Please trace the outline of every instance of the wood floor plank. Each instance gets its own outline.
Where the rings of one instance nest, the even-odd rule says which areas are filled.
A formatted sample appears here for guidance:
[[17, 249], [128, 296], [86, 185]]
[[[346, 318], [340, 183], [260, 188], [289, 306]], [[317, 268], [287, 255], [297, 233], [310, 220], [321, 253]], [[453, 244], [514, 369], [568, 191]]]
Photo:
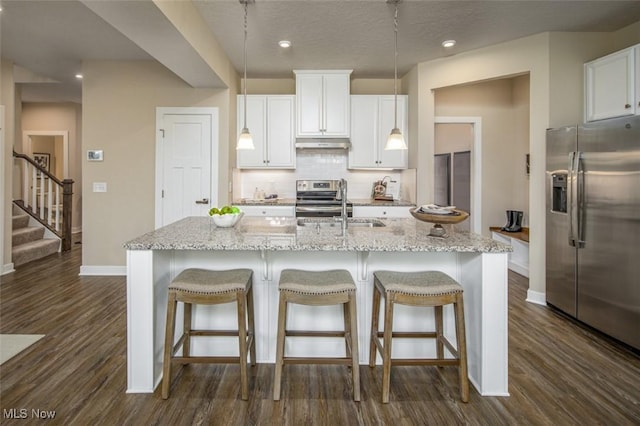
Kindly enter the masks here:
[[281, 402], [272, 401], [273, 365], [260, 364], [250, 370], [250, 400], [239, 400], [239, 367], [234, 365], [192, 365], [176, 369], [170, 399], [162, 400], [158, 394], [126, 394], [126, 290], [124, 277], [80, 277], [81, 247], [76, 244], [72, 251], [34, 262], [0, 278], [0, 333], [45, 334], [44, 338], [0, 366], [0, 421], [3, 425], [24, 424], [24, 420], [10, 418], [13, 409], [37, 409], [55, 411], [57, 417], [49, 424], [106, 425], [120, 424], [195, 425], [402, 425], [431, 424], [526, 425], [593, 424], [640, 425], [640, 357], [613, 341], [549, 308], [525, 302], [528, 280], [514, 273], [509, 274], [509, 397], [482, 397], [472, 388], [468, 404], [460, 403], [456, 368], [416, 367], [393, 367], [390, 404], [381, 404], [381, 367], [361, 366], [362, 402], [352, 401], [351, 374], [346, 366], [288, 365], [284, 367]]

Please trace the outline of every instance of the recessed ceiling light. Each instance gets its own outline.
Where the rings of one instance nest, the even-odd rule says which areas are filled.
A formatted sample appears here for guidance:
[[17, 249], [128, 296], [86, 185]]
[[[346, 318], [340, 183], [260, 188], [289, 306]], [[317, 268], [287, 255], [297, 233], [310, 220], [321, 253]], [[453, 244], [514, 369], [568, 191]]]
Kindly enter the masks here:
[[291, 42], [288, 40], [282, 40], [278, 42], [279, 46], [283, 48], [289, 48], [291, 46]]
[[83, 75], [81, 74], [77, 74], [74, 76], [78, 79], [82, 79], [83, 77]]
[[442, 46], [445, 48], [450, 48], [454, 46], [455, 46], [456, 42], [455, 40], [447, 40], [442, 42]]

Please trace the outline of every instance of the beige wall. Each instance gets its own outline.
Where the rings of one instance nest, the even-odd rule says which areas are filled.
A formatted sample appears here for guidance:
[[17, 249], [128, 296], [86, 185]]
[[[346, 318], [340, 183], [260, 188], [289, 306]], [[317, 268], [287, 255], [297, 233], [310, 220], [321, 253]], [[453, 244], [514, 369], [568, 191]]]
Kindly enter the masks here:
[[[82, 105], [71, 103], [23, 103], [22, 108], [22, 119], [21, 127], [22, 131], [68, 131], [69, 157], [69, 178], [74, 180], [73, 195], [72, 228], [74, 232], [82, 230], [82, 161], [82, 139], [81, 135], [82, 117]], [[33, 151], [38, 152], [34, 146]], [[61, 172], [58, 177], [62, 178]]]
[[13, 62], [2, 60], [0, 64], [1, 68], [0, 79], [0, 104], [4, 105], [4, 138], [2, 147], [3, 153], [2, 159], [3, 163], [2, 171], [3, 173], [0, 189], [3, 213], [0, 217], [2, 218], [2, 236], [4, 238], [0, 242], [3, 246], [1, 251], [3, 257], [0, 261], [0, 272], [5, 265], [11, 264], [11, 231], [12, 227], [11, 223], [12, 217], [11, 211], [12, 201], [12, 179], [13, 163], [12, 150], [15, 139], [15, 92], [13, 78]]
[[[226, 194], [229, 171], [229, 106], [231, 101], [228, 89], [195, 89], [188, 86], [180, 79], [157, 63], [144, 61], [130, 62], [106, 62], [93, 61], [83, 63], [83, 135], [82, 152], [92, 149], [104, 149], [104, 162], [87, 162], [83, 154], [83, 266], [121, 266], [126, 264], [123, 243], [154, 228], [155, 154], [156, 135], [155, 128], [156, 107], [219, 107], [219, 122], [220, 163], [218, 167], [219, 191], [221, 198]], [[107, 182], [107, 193], [92, 193], [92, 182]]]
[[640, 21], [639, 21], [616, 32], [612, 33], [613, 43], [613, 51], [620, 50], [631, 46], [636, 44], [640, 42]]
[[438, 123], [435, 125], [434, 152], [436, 154], [442, 154], [458, 152], [471, 151], [473, 147], [474, 135], [473, 136], [474, 125], [467, 123]]

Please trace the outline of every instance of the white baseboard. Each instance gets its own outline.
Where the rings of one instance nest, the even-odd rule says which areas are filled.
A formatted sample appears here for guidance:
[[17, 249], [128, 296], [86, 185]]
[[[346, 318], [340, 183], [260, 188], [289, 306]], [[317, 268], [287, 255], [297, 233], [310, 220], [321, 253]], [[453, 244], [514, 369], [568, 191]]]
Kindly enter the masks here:
[[2, 265], [2, 267], [0, 270], [0, 275], [4, 275], [13, 272], [15, 272], [14, 265], [13, 263], [7, 263], [9, 264]]
[[529, 270], [527, 266], [524, 266], [515, 262], [510, 260], [508, 266], [509, 269], [527, 278], [529, 278]]
[[527, 296], [526, 301], [532, 303], [546, 306], [546, 293], [533, 291], [529, 289], [527, 292]]
[[81, 265], [79, 276], [126, 276], [126, 266], [115, 266], [85, 265]]

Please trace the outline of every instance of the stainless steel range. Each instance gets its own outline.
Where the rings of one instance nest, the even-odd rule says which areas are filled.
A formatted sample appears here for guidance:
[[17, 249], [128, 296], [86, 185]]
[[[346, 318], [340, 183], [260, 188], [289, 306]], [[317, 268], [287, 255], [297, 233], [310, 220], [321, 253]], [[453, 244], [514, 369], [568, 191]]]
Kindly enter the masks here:
[[[339, 189], [340, 185], [340, 180], [298, 180], [296, 183], [296, 217], [328, 217], [341, 216], [341, 212], [342, 202]], [[347, 201], [347, 215], [352, 217], [353, 204]]]

